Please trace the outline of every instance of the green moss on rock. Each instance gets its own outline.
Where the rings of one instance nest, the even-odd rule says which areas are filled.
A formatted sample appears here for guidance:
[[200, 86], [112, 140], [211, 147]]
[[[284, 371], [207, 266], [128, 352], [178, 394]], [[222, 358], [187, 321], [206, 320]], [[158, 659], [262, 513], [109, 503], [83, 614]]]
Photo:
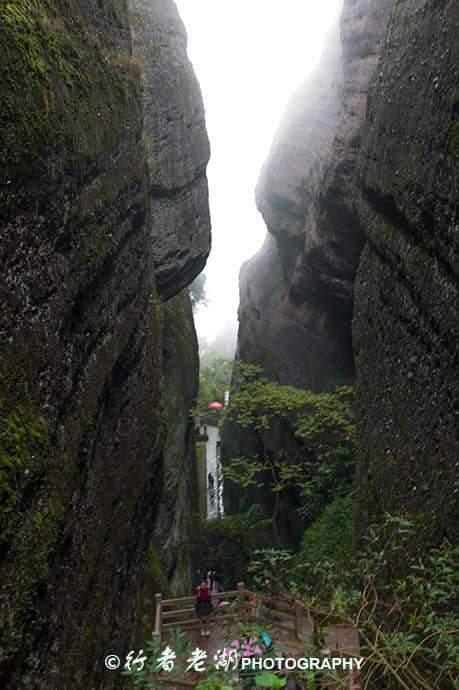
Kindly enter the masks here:
[[171, 595], [167, 578], [161, 566], [158, 556], [154, 547], [150, 544], [147, 557], [147, 575], [155, 585], [156, 591], [163, 593], [164, 597], [167, 598]]
[[[1, 66], [5, 81], [0, 110], [0, 118], [2, 122], [2, 137], [11, 161], [18, 162], [24, 159], [24, 150], [31, 156], [37, 155], [44, 131], [49, 130], [51, 123], [51, 113], [56, 109], [56, 93], [54, 89], [56, 82], [61, 82], [71, 89], [79, 75], [72, 57], [75, 47], [71, 43], [63, 22], [59, 19], [56, 8], [56, 3], [45, 0], [18, 0], [16, 1], [3, 3], [0, 9], [0, 39], [2, 46]], [[23, 101], [24, 93], [27, 93], [27, 103]]]
[[459, 155], [459, 118], [456, 118], [452, 125], [449, 128], [446, 133], [445, 144], [445, 148], [450, 155], [457, 156]]
[[320, 563], [324, 561], [335, 564], [338, 569], [345, 569], [353, 562], [355, 550], [354, 530], [355, 526], [355, 497], [352, 493], [344, 497], [337, 497], [312, 524], [305, 533], [302, 538], [299, 558], [307, 563], [311, 571]]
[[[0, 547], [14, 565], [14, 569], [1, 572], [3, 590], [0, 602], [0, 635], [1, 645], [0, 664], [6, 662], [19, 650], [25, 651], [31, 638], [26, 631], [28, 624], [39, 617], [38, 589], [47, 583], [49, 572], [49, 560], [58, 535], [64, 511], [61, 493], [65, 483], [61, 473], [66, 471], [64, 465], [52, 474], [51, 481], [43, 481], [43, 474], [49, 467], [52, 460], [52, 448], [49, 440], [46, 419], [38, 412], [30, 380], [30, 367], [34, 357], [17, 347], [16, 353], [4, 351], [0, 366]], [[32, 505], [28, 497], [36, 491], [39, 485], [41, 492], [41, 502]]]
[[[55, 0], [17, 0], [0, 5], [0, 42], [2, 49], [0, 60], [0, 70], [3, 76], [2, 98], [0, 104], [0, 138], [2, 143], [0, 159], [6, 179], [29, 173], [28, 166], [32, 163], [43, 166], [40, 155], [51, 146], [67, 145], [77, 137], [81, 150], [93, 155], [110, 145], [122, 132], [124, 103], [140, 105], [140, 67], [129, 54], [114, 54], [103, 50], [101, 45], [88, 30], [76, 3], [71, 13], [63, 11]], [[117, 125], [107, 130], [101, 111], [103, 104], [109, 104], [120, 109]]]
[[27, 486], [31, 484], [35, 476], [37, 469], [41, 469], [43, 462], [42, 455], [46, 447], [45, 434], [46, 422], [42, 417], [38, 417], [34, 411], [21, 406], [16, 407], [6, 418], [2, 416], [2, 402], [0, 402], [0, 543], [4, 543], [13, 532], [12, 525], [15, 519], [15, 512], [20, 505], [21, 497]]
[[172, 594], [165, 574], [161, 565], [154, 545], [150, 544], [148, 551], [145, 572], [141, 589], [139, 606], [141, 613], [135, 641], [136, 646], [140, 648], [144, 648], [146, 640], [150, 638], [154, 627], [156, 604], [155, 597], [156, 593], [162, 593], [163, 598], [172, 598]]

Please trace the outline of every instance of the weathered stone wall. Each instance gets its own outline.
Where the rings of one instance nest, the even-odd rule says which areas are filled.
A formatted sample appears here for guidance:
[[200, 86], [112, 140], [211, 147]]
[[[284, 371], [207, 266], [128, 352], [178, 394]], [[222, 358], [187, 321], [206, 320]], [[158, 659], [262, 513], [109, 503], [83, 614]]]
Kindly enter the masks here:
[[[257, 187], [257, 203], [275, 243], [267, 242], [258, 255], [241, 271], [241, 297], [239, 346], [242, 358], [260, 363], [275, 380], [317, 390], [329, 389], [354, 379], [354, 370], [351, 331], [353, 283], [364, 236], [356, 211], [357, 190], [355, 172], [360, 140], [360, 133], [365, 117], [368, 84], [373, 73], [383, 46], [388, 9], [383, 2], [346, 2], [341, 18], [330, 32], [318, 68], [293, 98], [276, 135]], [[256, 338], [249, 337], [252, 330], [257, 330]]]
[[[0, 270], [2, 274], [0, 328], [0, 419], [1, 495], [0, 566], [1, 600], [0, 685], [10, 687], [65, 688], [120, 687], [121, 677], [103, 668], [107, 653], [127, 654], [138, 620], [138, 592], [159, 506], [162, 483], [166, 416], [163, 381], [162, 304], [155, 287], [158, 235], [173, 227], [185, 208], [181, 206], [156, 229], [150, 207], [152, 165], [164, 164], [170, 154], [160, 146], [161, 133], [143, 132], [142, 70], [149, 70], [149, 94], [153, 94], [155, 68], [158, 75], [158, 94], [163, 92], [163, 72], [174, 75], [174, 34], [165, 31], [163, 43], [171, 42], [158, 63], [141, 64], [132, 53], [126, 2], [102, 0], [21, 0], [0, 5], [1, 70], [4, 77], [0, 102]], [[171, 243], [171, 272], [180, 277], [165, 291], [171, 295], [198, 272], [204, 259], [184, 265], [176, 249], [182, 240], [178, 232]], [[200, 169], [200, 190], [194, 209], [208, 219], [204, 170], [208, 152], [202, 136], [196, 153], [190, 152], [184, 167]], [[182, 126], [167, 134], [171, 140], [193, 138], [189, 112]], [[173, 11], [164, 3], [155, 3], [157, 23], [167, 26]], [[208, 252], [208, 225], [196, 251], [203, 258]], [[184, 56], [177, 53], [177, 72], [183, 80]], [[187, 223], [183, 222], [183, 244], [192, 244]], [[202, 129], [202, 114], [196, 105], [197, 129]], [[178, 165], [170, 166], [171, 187]], [[192, 91], [196, 83], [188, 66]]]
[[191, 574], [187, 548], [188, 515], [197, 509], [198, 493], [193, 428], [190, 413], [196, 397], [199, 375], [198, 348], [189, 298], [185, 292], [171, 299], [199, 273], [205, 264], [210, 248], [210, 222], [206, 168], [210, 153], [201, 91], [187, 56], [187, 36], [175, 5], [171, 0], [129, 0], [130, 16], [133, 33], [133, 52], [143, 66], [144, 133], [143, 138], [149, 160], [149, 211], [147, 220], [152, 236], [157, 292], [168, 301], [165, 305], [163, 336], [164, 388], [167, 435], [163, 457], [164, 487], [153, 547], [173, 593], [178, 595], [188, 593], [191, 586]]
[[206, 169], [210, 151], [205, 124], [204, 110], [200, 88], [186, 54], [187, 36], [173, 0], [129, 0], [133, 30], [134, 53], [145, 67], [143, 78], [143, 89], [145, 116], [144, 140], [150, 161], [149, 188], [151, 201], [148, 220], [153, 236], [157, 288], [160, 294], [168, 298], [190, 283], [204, 267], [210, 249], [210, 223]]

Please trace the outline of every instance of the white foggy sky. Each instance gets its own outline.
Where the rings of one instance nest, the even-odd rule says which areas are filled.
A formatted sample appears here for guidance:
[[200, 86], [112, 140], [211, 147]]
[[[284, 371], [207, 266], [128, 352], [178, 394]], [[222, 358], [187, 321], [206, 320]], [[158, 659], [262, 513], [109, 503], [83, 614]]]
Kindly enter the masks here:
[[198, 334], [211, 340], [231, 321], [236, 321], [238, 301], [238, 275], [241, 264], [259, 249], [266, 231], [264, 223], [255, 206], [254, 191], [261, 167], [267, 155], [282, 114], [295, 89], [310, 72], [318, 61], [325, 35], [337, 14], [342, 0], [175, 0], [188, 34], [188, 52], [202, 89], [212, 153], [208, 171], [212, 225], [212, 251], [205, 269], [208, 307], [198, 309], [195, 320]]

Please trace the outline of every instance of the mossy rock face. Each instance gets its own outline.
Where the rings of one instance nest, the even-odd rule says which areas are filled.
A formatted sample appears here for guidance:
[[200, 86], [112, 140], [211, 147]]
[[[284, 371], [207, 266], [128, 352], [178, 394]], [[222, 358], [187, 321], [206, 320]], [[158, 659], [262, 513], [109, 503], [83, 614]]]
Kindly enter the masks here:
[[[53, 549], [63, 515], [62, 490], [62, 480], [65, 473], [64, 468], [55, 469], [51, 481], [43, 483], [44, 473], [52, 468], [53, 452], [49, 437], [47, 421], [37, 404], [37, 396], [27, 388], [27, 376], [30, 372], [30, 363], [33, 359], [33, 353], [24, 359], [24, 353], [5, 350], [0, 360], [0, 547], [2, 555], [7, 554], [0, 567], [2, 585], [1, 598], [1, 636], [3, 642], [0, 663], [4, 663], [16, 654], [21, 654], [32, 637], [26, 628], [31, 616], [38, 613], [36, 602], [37, 593], [49, 583], [50, 572], [49, 559]], [[39, 503], [32, 499], [39, 484], [42, 488]]]
[[314, 571], [320, 563], [325, 562], [333, 564], [336, 571], [344, 571], [352, 565], [355, 554], [354, 532], [355, 528], [355, 497], [353, 492], [346, 496], [338, 496], [311, 525], [304, 534], [302, 538], [299, 553], [299, 560], [309, 565], [305, 573], [305, 579], [312, 584], [315, 580]]
[[199, 372], [198, 343], [194, 325], [192, 308], [188, 290], [184, 290], [164, 304], [163, 343], [163, 363], [165, 403], [164, 416], [167, 431], [162, 457], [163, 492], [144, 570], [139, 600], [140, 614], [136, 637], [139, 647], [143, 647], [154, 627], [155, 593], [162, 593], [164, 599], [174, 596], [187, 596], [192, 593], [194, 582], [190, 552], [190, 515], [198, 512], [199, 481], [198, 483], [194, 421], [191, 415], [198, 394]]
[[0, 106], [0, 172], [2, 308], [0, 318], [0, 489], [2, 500], [0, 532], [0, 683], [1, 687], [86, 688], [96, 686], [119, 687], [119, 678], [106, 672], [103, 661], [107, 653], [127, 650], [133, 639], [138, 617], [137, 595], [159, 499], [164, 421], [162, 398], [162, 306], [155, 293], [153, 248], [145, 221], [148, 209], [147, 155], [142, 142], [143, 108], [139, 65], [131, 55], [130, 33], [125, 2], [94, 0], [21, 0], [0, 3], [2, 95]]
[[[182, 298], [173, 303], [168, 345], [163, 343], [164, 308], [156, 286], [158, 238], [181, 222], [184, 228], [197, 227], [195, 254], [192, 237], [187, 239], [193, 259], [185, 268], [178, 257], [168, 265], [176, 292], [202, 267], [210, 245], [205, 167], [208, 154], [199, 90], [185, 58], [185, 35], [172, 2], [154, 3], [154, 11], [163, 40], [161, 64], [142, 64], [132, 50], [127, 3], [123, 0], [18, 0], [0, 3], [0, 67], [3, 77], [0, 110], [0, 258], [2, 281], [0, 330], [0, 490], [2, 499], [0, 534], [0, 685], [7, 687], [38, 687], [52, 690], [120, 687], [121, 677], [104, 669], [104, 657], [109, 653], [125, 654], [132, 647], [142, 607], [140, 587], [159, 509], [165, 464], [181, 496], [167, 495], [178, 515], [173, 542], [177, 581], [190, 583], [186, 553], [178, 554], [177, 534], [192, 503], [194, 461], [189, 413], [197, 383], [197, 347], [189, 304]], [[177, 102], [190, 124], [191, 106], [197, 105], [196, 138], [186, 156], [179, 144], [188, 128], [163, 131], [165, 112], [144, 131], [144, 91], [161, 94], [165, 80], [174, 80], [175, 70], [190, 101]], [[156, 198], [151, 165], [165, 169], [167, 162], [174, 211], [153, 232], [151, 208]], [[168, 419], [171, 423], [169, 455], [182, 465], [182, 451], [191, 465], [183, 480], [162, 456]], [[178, 375], [167, 369], [171, 388], [166, 407], [162, 349], [185, 362]], [[167, 28], [171, 22], [178, 30], [178, 42]], [[168, 134], [167, 152], [159, 145]], [[130, 20], [143, 24], [135, 11]]]
[[394, 3], [385, 52], [369, 95], [369, 107], [359, 166], [363, 197], [359, 212], [369, 240], [361, 257], [356, 283], [353, 326], [360, 407], [360, 517], [357, 523], [362, 529], [387, 511], [416, 520], [417, 529], [412, 548], [422, 553], [447, 537], [454, 543], [459, 538], [457, 512], [459, 492], [457, 464], [459, 443], [457, 415], [458, 375], [458, 279], [457, 275], [459, 182], [457, 174], [457, 3], [448, 0], [435, 7], [422, 2]]
[[163, 458], [164, 478], [164, 489], [155, 532], [155, 541], [158, 545], [158, 556], [171, 588], [175, 596], [185, 596], [191, 593], [194, 582], [189, 553], [190, 514], [198, 512], [199, 487], [198, 483], [194, 425], [191, 415], [198, 394], [199, 374], [198, 344], [194, 325], [190, 298], [187, 289], [165, 304], [165, 318], [163, 348], [167, 429]]
[[162, 592], [163, 598], [172, 598], [173, 595], [169, 587], [169, 583], [160, 563], [157, 553], [157, 548], [152, 544], [150, 544], [147, 555], [147, 560], [140, 592], [140, 615], [134, 647], [139, 649], [145, 647], [145, 642], [151, 637], [155, 623], [156, 601], [155, 595]]
[[[2, 183], [14, 184], [15, 178], [46, 173], [46, 158], [53, 157], [53, 178], [65, 170], [65, 164], [74, 166], [74, 173], [84, 172], [85, 157], [95, 157], [112, 150], [113, 143], [125, 138], [126, 117], [140, 105], [140, 70], [130, 54], [129, 32], [124, 15], [123, 3], [78, 2], [74, 0], [62, 3], [51, 0], [17, 0], [3, 3], [0, 9], [0, 39], [3, 47], [0, 65], [4, 77], [0, 110], [0, 129], [2, 145], [0, 155]], [[109, 110], [116, 107], [122, 116], [116, 119]], [[111, 127], [107, 128], [107, 117], [111, 119]], [[65, 155], [60, 155], [66, 146]]]

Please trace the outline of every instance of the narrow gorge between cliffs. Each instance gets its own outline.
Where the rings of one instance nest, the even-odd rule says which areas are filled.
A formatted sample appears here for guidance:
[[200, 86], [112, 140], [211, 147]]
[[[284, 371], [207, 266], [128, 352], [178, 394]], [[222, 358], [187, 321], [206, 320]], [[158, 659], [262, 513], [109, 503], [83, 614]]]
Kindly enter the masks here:
[[3, 0], [0, 4], [0, 271], [0, 687], [15, 690], [225, 690], [258, 687], [298, 690], [456, 690], [459, 686], [459, 515], [458, 120], [459, 8], [454, 0], [325, 0], [320, 5], [293, 0], [221, 0]]

